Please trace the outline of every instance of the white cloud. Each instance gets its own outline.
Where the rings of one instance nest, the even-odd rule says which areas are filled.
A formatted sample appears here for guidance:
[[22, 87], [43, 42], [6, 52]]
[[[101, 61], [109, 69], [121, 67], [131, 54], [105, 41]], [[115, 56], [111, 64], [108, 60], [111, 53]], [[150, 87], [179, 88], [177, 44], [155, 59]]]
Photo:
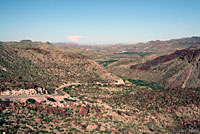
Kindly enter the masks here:
[[83, 36], [76, 35], [73, 35], [66, 37], [69, 38], [67, 39], [73, 42], [78, 42], [80, 38], [83, 38]]

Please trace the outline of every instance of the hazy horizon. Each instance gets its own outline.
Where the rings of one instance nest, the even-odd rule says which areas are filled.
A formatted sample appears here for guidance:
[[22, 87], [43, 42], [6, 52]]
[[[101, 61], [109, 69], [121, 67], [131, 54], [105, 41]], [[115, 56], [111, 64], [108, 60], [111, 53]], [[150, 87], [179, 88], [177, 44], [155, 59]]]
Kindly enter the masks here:
[[80, 44], [108, 44], [129, 43], [147, 42], [153, 40], [167, 40], [186, 37], [199, 36], [200, 30], [199, 23], [200, 25], [200, 19], [198, 15], [200, 12], [200, 1], [194, 0], [186, 1], [188, 0], [169, 0], [165, 1], [155, 0], [151, 0], [147, 1], [143, 0], [103, 0], [99, 1], [87, 0], [83, 1], [79, 0], [74, 1], [70, 0], [66, 1], [62, 0], [57, 1], [53, 0], [28, 0], [30, 1], [22, 0], [0, 0], [1, 7], [0, 10], [0, 15], [2, 19], [0, 22], [0, 27], [1, 31], [0, 36], [0, 41], [19, 41], [25, 39], [29, 39], [34, 41], [51, 42], [72, 42]]

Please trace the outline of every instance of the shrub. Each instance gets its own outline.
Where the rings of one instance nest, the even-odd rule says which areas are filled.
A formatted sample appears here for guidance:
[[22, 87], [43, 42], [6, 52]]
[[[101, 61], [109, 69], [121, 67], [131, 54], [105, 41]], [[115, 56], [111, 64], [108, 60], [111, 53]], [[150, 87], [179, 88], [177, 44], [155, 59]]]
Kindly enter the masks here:
[[73, 100], [66, 98], [63, 99], [66, 101], [76, 102], [76, 100]]
[[111, 60], [107, 61], [97, 61], [98, 63], [103, 65], [105, 67], [114, 62], [119, 61], [117, 60]]
[[71, 90], [71, 88], [69, 87], [64, 87], [63, 90], [64, 91], [69, 94]]
[[48, 100], [52, 102], [56, 102], [57, 101], [53, 98], [48, 97], [47, 100]]
[[27, 103], [32, 103], [33, 104], [37, 101], [34, 99], [29, 98], [29, 99], [26, 100]]
[[18, 84], [16, 85], [11, 86], [14, 87], [19, 87], [19, 89], [22, 85], [23, 84]]
[[4, 122], [5, 123], [7, 122], [3, 119], [0, 119], [0, 126], [3, 126]]
[[165, 89], [157, 83], [153, 82], [149, 82], [141, 80], [133, 80], [125, 77], [119, 76], [120, 77], [125, 81], [127, 80], [133, 84], [135, 84], [137, 86], [146, 86], [152, 88], [154, 90]]

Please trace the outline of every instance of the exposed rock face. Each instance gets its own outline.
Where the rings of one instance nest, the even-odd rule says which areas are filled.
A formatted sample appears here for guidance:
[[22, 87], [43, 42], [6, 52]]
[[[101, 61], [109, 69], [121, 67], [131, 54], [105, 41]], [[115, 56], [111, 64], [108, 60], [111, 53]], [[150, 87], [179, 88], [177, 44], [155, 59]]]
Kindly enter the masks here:
[[125, 84], [123, 80], [122, 79], [118, 79], [115, 83], [115, 84], [120, 85], [124, 85]]
[[200, 87], [199, 74], [200, 74], [199, 69], [200, 71], [200, 49], [187, 48], [189, 49], [178, 50], [172, 54], [168, 55], [161, 56], [147, 62], [135, 65], [130, 66], [130, 68], [133, 72], [136, 71], [138, 75], [136, 79], [138, 79], [148, 81], [156, 82], [162, 86], [166, 88], [174, 88], [178, 87], [187, 88], [195, 88]]
[[200, 49], [194, 50], [186, 49], [182, 49], [184, 50], [178, 50], [175, 52], [169, 55], [167, 55], [161, 56], [150, 61], [148, 61], [144, 63], [131, 66], [130, 69], [148, 70], [150, 69], [150, 67], [165, 63], [172, 60], [177, 58], [185, 61], [189, 63], [192, 63], [199, 60], [200, 56]]

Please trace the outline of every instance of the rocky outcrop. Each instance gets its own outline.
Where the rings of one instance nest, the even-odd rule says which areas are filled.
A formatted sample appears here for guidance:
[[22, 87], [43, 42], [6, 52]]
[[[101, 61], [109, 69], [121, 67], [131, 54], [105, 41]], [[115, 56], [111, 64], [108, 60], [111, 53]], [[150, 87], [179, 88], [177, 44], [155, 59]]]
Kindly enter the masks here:
[[79, 110], [79, 114], [84, 116], [88, 116], [87, 115], [89, 112], [89, 105], [85, 105], [87, 106], [81, 106]]
[[200, 56], [200, 49], [194, 50], [186, 49], [182, 49], [184, 50], [178, 50], [175, 52], [169, 55], [166, 55], [158, 57], [150, 61], [148, 61], [144, 63], [130, 66], [130, 69], [147, 70], [148, 70], [153, 66], [154, 66], [165, 63], [172, 60], [177, 58], [181, 60], [184, 60], [185, 62], [192, 63], [198, 61]]
[[115, 83], [117, 85], [124, 85], [125, 84], [123, 80], [122, 79], [118, 79]]
[[32, 89], [20, 89], [19, 91], [13, 90], [7, 90], [0, 93], [0, 95], [4, 95], [2, 96], [7, 95], [11, 95], [15, 96], [24, 95], [36, 95], [40, 94], [40, 95], [44, 94], [48, 94], [48, 91], [44, 88], [45, 89], [38, 87], [40, 88]]
[[98, 125], [94, 123], [89, 125], [88, 125], [86, 129], [89, 131], [92, 131], [98, 128]]

